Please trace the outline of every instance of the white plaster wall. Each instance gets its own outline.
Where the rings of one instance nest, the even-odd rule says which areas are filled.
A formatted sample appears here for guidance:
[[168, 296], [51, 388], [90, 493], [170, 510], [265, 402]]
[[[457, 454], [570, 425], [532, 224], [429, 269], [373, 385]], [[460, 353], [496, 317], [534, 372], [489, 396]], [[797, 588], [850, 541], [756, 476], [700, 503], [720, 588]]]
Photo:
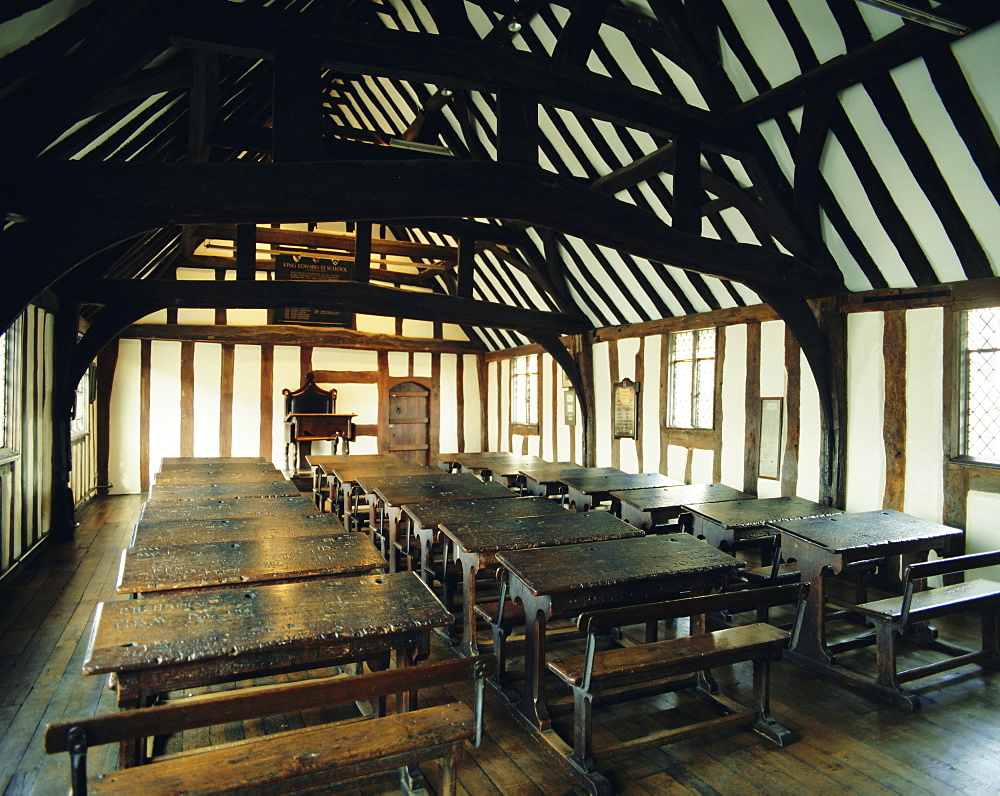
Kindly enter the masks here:
[[667, 445], [667, 460], [666, 475], [679, 481], [684, 481], [685, 477], [688, 448], [675, 445]]
[[458, 446], [457, 414], [455, 410], [455, 398], [457, 391], [457, 356], [453, 354], [441, 354], [440, 359], [440, 414], [439, 437], [437, 441], [431, 440], [432, 449], [445, 452], [456, 451]]
[[487, 430], [487, 443], [486, 450], [500, 451], [496, 428], [501, 409], [501, 395], [502, 389], [498, 392], [492, 385], [496, 385], [500, 366], [498, 360], [487, 364], [487, 409], [488, 413]]
[[413, 376], [419, 378], [431, 378], [433, 373], [432, 364], [432, 355], [428, 352], [415, 352], [413, 355]]
[[235, 345], [234, 350], [234, 358], [232, 428], [232, 455], [237, 456], [253, 456], [260, 455], [260, 391], [261, 367], [261, 347], [254, 345]]
[[943, 518], [944, 484], [942, 437], [943, 433], [943, 308], [926, 308], [906, 311], [906, 395], [907, 411], [904, 509], [907, 513], [937, 522]]
[[710, 450], [698, 449], [692, 450], [692, 468], [691, 483], [713, 483], [713, 475], [714, 452]]
[[662, 335], [651, 335], [645, 338], [644, 355], [644, 382], [642, 386], [641, 406], [642, 418], [642, 444], [644, 467], [645, 472], [654, 472], [659, 470], [660, 447], [660, 437], [661, 433], [659, 408], [661, 391], [667, 387], [661, 373], [661, 349]]
[[[997, 524], [997, 518], [1000, 514], [1000, 494], [974, 491], [968, 492], [966, 534], [966, 552], [973, 553], [1000, 549], [1000, 529]], [[1000, 581], [1000, 567], [993, 567], [977, 571], [973, 577]]]
[[[760, 323], [761, 337], [760, 383], [760, 397], [786, 397], [787, 374], [784, 362], [784, 347], [785, 324], [779, 320]], [[778, 479], [757, 478], [757, 492], [759, 497], [763, 498], [780, 496], [781, 492], [780, 474]], [[780, 441], [780, 449], [783, 453], [787, 419], [787, 414], [782, 417], [782, 437]], [[787, 406], [782, 410], [787, 413]]]
[[478, 366], [478, 357], [474, 355], [464, 355], [464, 382], [462, 394], [460, 398], [463, 402], [466, 450], [471, 451], [478, 451], [483, 449], [481, 435], [481, 417], [484, 410], [484, 406], [479, 391]]
[[213, 343], [196, 343], [194, 349], [194, 429], [193, 452], [195, 456], [219, 456], [222, 345]]
[[505, 360], [500, 363], [500, 388], [501, 396], [499, 408], [500, 414], [500, 435], [498, 441], [498, 447], [491, 449], [498, 451], [507, 450], [507, 442], [509, 438], [510, 418], [510, 402], [511, 364], [510, 360]]
[[299, 348], [290, 346], [273, 346], [273, 380], [271, 385], [264, 385], [273, 397], [272, 406], [273, 417], [272, 430], [272, 461], [277, 468], [283, 469], [285, 465], [284, 420], [284, 397], [280, 391], [285, 388], [296, 389], [302, 382]]
[[539, 456], [549, 461], [555, 460], [552, 442], [552, 434], [554, 425], [557, 421], [557, 414], [553, 405], [555, 396], [553, 390], [552, 357], [546, 353], [539, 356], [539, 412], [541, 436], [539, 440]]
[[181, 407], [180, 368], [181, 343], [174, 341], [153, 341], [151, 345], [151, 366], [150, 379], [152, 387], [150, 397], [150, 430], [149, 453], [150, 480], [158, 470], [163, 457], [172, 457], [180, 455], [180, 440], [177, 431], [180, 427]]
[[118, 344], [118, 355], [110, 405], [109, 454], [109, 481], [112, 485], [111, 494], [131, 494], [140, 492], [139, 464], [140, 424], [140, 342], [136, 340], [121, 340]]
[[[627, 378], [636, 382], [636, 359], [640, 346], [639, 338], [627, 338], [618, 341], [619, 369], [619, 381]], [[641, 440], [624, 439], [620, 441], [620, 469], [632, 473], [639, 472], [638, 449]], [[641, 418], [644, 405], [649, 397], [647, 393], [647, 384], [643, 383], [640, 386], [638, 411]], [[655, 466], [643, 468], [649, 471], [656, 470]]]
[[409, 354], [405, 352], [390, 351], [387, 356], [389, 376], [393, 378], [402, 377], [407, 377], [409, 374]]
[[595, 418], [596, 422], [596, 467], [602, 467], [611, 466], [612, 410], [611, 403], [611, 386], [609, 365], [608, 342], [595, 344], [592, 348], [593, 356]]
[[723, 369], [722, 396], [722, 441], [721, 464], [722, 482], [735, 488], [742, 489], [744, 473], [746, 358], [747, 348], [747, 329], [745, 325], [727, 326], [725, 337], [725, 355]]
[[875, 510], [881, 508], [885, 489], [885, 455], [883, 438], [884, 394], [884, 368], [882, 348], [884, 321], [882, 312], [851, 313], [847, 318], [848, 340], [847, 384], [848, 392], [846, 510], [852, 512]]
[[820, 404], [818, 391], [812, 371], [804, 354], [800, 358], [800, 414], [798, 474], [796, 491], [799, 496], [816, 501], [820, 498], [820, 457], [822, 437]]

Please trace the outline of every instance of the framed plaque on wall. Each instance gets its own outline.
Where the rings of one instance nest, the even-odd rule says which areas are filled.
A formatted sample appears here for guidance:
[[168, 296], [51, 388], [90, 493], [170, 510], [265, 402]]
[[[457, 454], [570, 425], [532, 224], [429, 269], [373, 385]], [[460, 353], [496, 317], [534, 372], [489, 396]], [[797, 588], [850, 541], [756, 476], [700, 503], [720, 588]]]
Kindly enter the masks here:
[[613, 385], [613, 414], [614, 438], [637, 438], [638, 400], [640, 384], [627, 378]]

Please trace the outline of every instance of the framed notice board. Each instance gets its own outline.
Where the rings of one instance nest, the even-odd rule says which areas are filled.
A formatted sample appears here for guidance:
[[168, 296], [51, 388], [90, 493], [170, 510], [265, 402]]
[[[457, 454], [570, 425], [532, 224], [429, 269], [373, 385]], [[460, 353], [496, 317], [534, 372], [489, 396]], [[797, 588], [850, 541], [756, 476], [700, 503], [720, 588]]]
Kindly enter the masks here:
[[613, 414], [614, 438], [637, 438], [638, 400], [640, 385], [626, 378], [613, 385]]
[[[322, 281], [346, 281], [355, 279], [355, 264], [353, 259], [337, 260], [295, 255], [280, 255], [275, 258], [275, 281], [292, 281], [304, 283]], [[356, 323], [354, 313], [342, 311], [304, 307], [281, 307], [269, 311], [269, 323], [341, 327], [353, 328]], [[308, 288], [304, 286], [303, 295], [308, 295]]]

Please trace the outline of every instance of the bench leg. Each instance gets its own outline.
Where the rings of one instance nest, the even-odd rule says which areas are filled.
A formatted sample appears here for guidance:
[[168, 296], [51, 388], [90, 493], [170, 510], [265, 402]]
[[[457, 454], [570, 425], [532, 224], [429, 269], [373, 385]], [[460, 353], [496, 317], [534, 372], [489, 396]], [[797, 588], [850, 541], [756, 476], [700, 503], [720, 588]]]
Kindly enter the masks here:
[[462, 751], [462, 745], [456, 744], [452, 746], [448, 755], [441, 760], [441, 783], [439, 793], [443, 796], [455, 796], [457, 789], [457, 768], [461, 759]]
[[767, 658], [761, 658], [753, 660], [754, 696], [758, 714], [758, 718], [754, 728], [756, 732], [780, 746], [785, 746], [793, 742], [794, 737], [790, 730], [778, 723], [771, 714], [769, 701], [770, 695], [770, 676], [771, 660]]
[[900, 687], [897, 677], [897, 642], [898, 636], [897, 631], [886, 622], [875, 620], [876, 642], [876, 681], [881, 686], [894, 691], [898, 691]]
[[983, 661], [983, 665], [989, 668], [1000, 668], [1000, 607], [992, 605], [985, 605], [980, 609], [981, 618], [982, 649], [990, 654], [990, 657]]

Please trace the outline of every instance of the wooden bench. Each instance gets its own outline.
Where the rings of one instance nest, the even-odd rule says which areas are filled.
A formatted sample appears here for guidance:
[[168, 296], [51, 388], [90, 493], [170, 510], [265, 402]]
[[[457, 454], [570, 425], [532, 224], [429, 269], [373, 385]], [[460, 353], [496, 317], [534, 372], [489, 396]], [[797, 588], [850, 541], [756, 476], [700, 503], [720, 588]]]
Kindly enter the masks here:
[[[984, 567], [1000, 565], [1000, 551], [987, 552], [946, 558], [910, 565], [904, 575], [902, 595], [855, 606], [857, 611], [872, 621], [876, 634], [877, 683], [889, 693], [898, 695], [903, 703], [915, 708], [919, 706], [919, 698], [901, 691], [899, 684], [968, 664], [976, 663], [993, 668], [1000, 666], [1000, 646], [998, 642], [998, 629], [1000, 601], [1000, 583], [988, 580], [974, 580], [935, 588], [919, 589], [932, 576], [962, 573]], [[970, 651], [936, 639], [928, 645], [949, 655], [947, 659], [899, 671], [897, 667], [898, 640], [919, 623], [968, 610], [976, 610], [980, 613], [981, 631], [981, 648], [977, 651]]]
[[[790, 632], [761, 622], [632, 646], [597, 650], [598, 638], [617, 627], [724, 611], [737, 612], [764, 605], [797, 604], [796, 617], [801, 617], [803, 601], [808, 583], [678, 599], [670, 601], [584, 613], [577, 618], [577, 628], [587, 636], [586, 653], [549, 661], [547, 668], [574, 690], [573, 744], [564, 751], [575, 775], [594, 794], [610, 793], [610, 783], [595, 767], [595, 762], [631, 754], [737, 725], [748, 726], [781, 746], [791, 742], [791, 733], [776, 722], [769, 712], [769, 682], [770, 662], [778, 660], [797, 632], [798, 619]], [[598, 705], [638, 699], [687, 687], [722, 712], [722, 716], [676, 728], [662, 730], [595, 750], [592, 739], [592, 708]], [[754, 707], [748, 708], [719, 694], [709, 669], [745, 661], [753, 661]]]
[[[487, 655], [353, 676], [343, 676], [249, 688], [194, 697], [168, 704], [50, 724], [45, 731], [45, 748], [48, 753], [70, 752], [72, 794], [109, 793], [129, 794], [242, 792], [255, 787], [272, 794], [367, 777], [400, 768], [404, 791], [419, 779], [419, 763], [441, 759], [441, 793], [455, 794], [455, 771], [466, 739], [478, 746], [482, 730], [483, 681], [496, 664], [493, 656]], [[145, 765], [87, 778], [86, 755], [88, 747], [149, 736], [383, 697], [468, 679], [476, 680], [475, 711], [460, 702], [333, 724], [324, 724], [196, 750]]]

